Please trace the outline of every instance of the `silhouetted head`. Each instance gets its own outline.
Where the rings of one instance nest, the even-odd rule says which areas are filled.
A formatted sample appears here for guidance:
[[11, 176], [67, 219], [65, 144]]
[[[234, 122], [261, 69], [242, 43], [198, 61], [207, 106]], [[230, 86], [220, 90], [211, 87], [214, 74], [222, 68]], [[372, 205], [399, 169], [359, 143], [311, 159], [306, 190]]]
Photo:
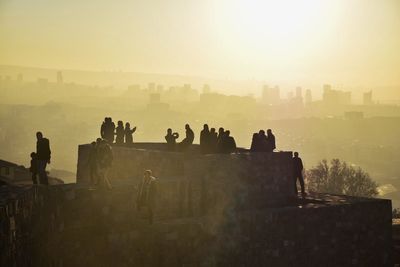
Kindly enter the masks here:
[[209, 131], [209, 127], [208, 124], [204, 124], [203, 127], [204, 130]]
[[130, 124], [131, 123], [127, 122], [126, 121], [125, 128], [129, 129], [130, 128]]
[[109, 121], [112, 122], [112, 118], [110, 117], [109, 116]]
[[144, 172], [144, 176], [145, 178], [149, 178], [152, 174], [152, 171], [150, 170], [145, 170]]
[[102, 140], [101, 138], [97, 138], [96, 141], [97, 144], [100, 144]]
[[267, 132], [268, 135], [271, 135], [272, 134], [272, 130], [270, 129], [268, 129]]
[[104, 120], [104, 122], [107, 122], [108, 118], [109, 117], [105, 117]]
[[264, 130], [260, 130], [259, 133], [259, 135], [265, 135], [265, 131]]
[[258, 137], [258, 133], [253, 133], [253, 138], [252, 136], [253, 140], [257, 138]]
[[210, 131], [211, 133], [215, 133], [216, 129], [215, 128], [211, 128]]
[[190, 129], [190, 125], [188, 124], [186, 124], [185, 127], [186, 130]]
[[123, 123], [120, 119], [120, 121], [118, 121], [118, 127], [123, 127]]
[[42, 131], [41, 133], [40, 131], [36, 133], [37, 140], [41, 140], [43, 137]]
[[91, 144], [93, 147], [96, 146], [96, 142], [92, 141], [94, 142], [91, 142]]
[[225, 136], [228, 137], [230, 136], [230, 131], [228, 130], [226, 131], [225, 132]]
[[30, 155], [30, 156], [32, 159], [36, 159], [36, 153], [34, 152], [33, 151]]
[[299, 155], [299, 153], [298, 152], [294, 152], [294, 156], [296, 159]]
[[172, 134], [172, 129], [170, 128], [167, 129], [167, 134], [170, 135]]
[[222, 127], [220, 127], [218, 131], [220, 135], [221, 134], [224, 133], [224, 128]]

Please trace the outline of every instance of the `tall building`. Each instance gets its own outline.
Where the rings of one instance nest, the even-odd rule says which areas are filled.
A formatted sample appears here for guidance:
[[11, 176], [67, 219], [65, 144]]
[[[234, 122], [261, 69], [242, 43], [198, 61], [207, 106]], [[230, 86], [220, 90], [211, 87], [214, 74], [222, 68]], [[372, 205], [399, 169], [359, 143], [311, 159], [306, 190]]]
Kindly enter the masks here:
[[280, 88], [277, 86], [273, 87], [273, 88], [266, 85], [263, 86], [262, 95], [262, 101], [267, 104], [270, 105], [275, 105], [280, 103]]
[[305, 95], [305, 104], [310, 104], [312, 101], [312, 93], [310, 89], [307, 89]]
[[63, 82], [63, 76], [61, 71], [58, 71], [57, 74], [57, 82], [58, 84], [62, 84]]
[[351, 104], [351, 92], [342, 91], [340, 90], [336, 90], [332, 89], [331, 85], [327, 84], [326, 84], [324, 85], [323, 86], [323, 101], [325, 104], [332, 105], [339, 105], [337, 104], [343, 105], [347, 105]]
[[300, 99], [301, 97], [302, 99], [302, 88], [300, 87], [296, 87], [296, 98]]
[[371, 105], [373, 104], [372, 95], [372, 91], [368, 91], [370, 92], [365, 92], [363, 95], [363, 104], [366, 105]]

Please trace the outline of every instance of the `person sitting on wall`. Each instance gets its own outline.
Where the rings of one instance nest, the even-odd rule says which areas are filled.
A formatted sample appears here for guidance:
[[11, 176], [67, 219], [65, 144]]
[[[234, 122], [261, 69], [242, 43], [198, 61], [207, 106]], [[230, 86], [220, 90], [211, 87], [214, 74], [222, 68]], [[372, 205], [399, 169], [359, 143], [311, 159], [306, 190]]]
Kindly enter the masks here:
[[206, 124], [204, 124], [203, 129], [200, 134], [200, 147], [201, 153], [205, 154], [210, 152], [210, 133], [209, 126]]
[[144, 173], [143, 178], [139, 185], [138, 189], [137, 202], [136, 201], [137, 206], [137, 210], [140, 211], [142, 207], [146, 207], [148, 211], [148, 216], [149, 224], [153, 224], [153, 214], [156, 202], [157, 187], [156, 186], [156, 178], [152, 176], [152, 171], [147, 169]]
[[106, 140], [101, 140], [99, 145], [97, 149], [97, 166], [98, 176], [100, 177], [100, 181], [104, 187], [110, 190], [112, 189], [112, 186], [108, 176], [109, 169], [111, 168], [113, 160], [112, 148], [111, 147]]
[[217, 135], [215, 127], [210, 129], [209, 142], [209, 152], [212, 153], [216, 153], [217, 151], [218, 136]]
[[124, 140], [125, 132], [123, 124], [122, 120], [118, 121], [117, 126], [115, 130], [115, 136], [116, 134], [115, 143], [119, 145], [120, 145], [124, 144]]
[[269, 129], [267, 131], [267, 152], [274, 152], [272, 151], [276, 149], [275, 137], [272, 133], [272, 131], [273, 130]]
[[30, 155], [31, 159], [30, 163], [30, 167], [29, 169], [32, 175], [32, 180], [33, 184], [38, 184], [37, 180], [38, 168], [37, 156], [35, 152], [32, 152]]
[[130, 128], [130, 123], [128, 122], [126, 122], [125, 127], [124, 133], [125, 135], [125, 142], [128, 146], [129, 145], [133, 144], [133, 134], [136, 130], [136, 127]]
[[216, 150], [217, 153], [223, 153], [224, 148], [223, 146], [225, 134], [225, 131], [223, 127], [220, 127], [218, 131], [217, 141]]
[[114, 140], [115, 130], [115, 125], [113, 121], [112, 123], [112, 118], [107, 116], [101, 126], [101, 138], [102, 138], [108, 141], [109, 144], [113, 144]]
[[181, 141], [180, 146], [183, 151], [187, 149], [193, 144], [194, 138], [194, 133], [192, 129], [191, 129], [189, 124], [186, 124], [185, 127], [186, 131], [186, 135], [184, 139]]
[[51, 152], [48, 138], [44, 138], [42, 133], [37, 131], [36, 135], [37, 139], [36, 149], [37, 163], [37, 169], [39, 177], [39, 183], [41, 184], [48, 185], [48, 179], [46, 169], [47, 164], [50, 164]]
[[176, 147], [176, 141], [179, 137], [179, 134], [177, 132], [173, 133], [171, 128], [168, 128], [167, 131], [167, 136], [166, 134], [165, 139], [167, 143], [167, 150], [170, 151], [175, 151]]
[[260, 130], [258, 134], [258, 146], [257, 151], [262, 152], [267, 152], [268, 150], [268, 137], [266, 135], [264, 130]]
[[294, 152], [293, 163], [293, 168], [294, 188], [296, 196], [298, 194], [297, 185], [297, 179], [299, 180], [301, 188], [301, 192], [303, 197], [306, 195], [305, 190], [303, 174], [303, 164], [301, 159], [299, 156], [298, 152]]
[[250, 150], [252, 152], [259, 152], [259, 134], [257, 133], [253, 133], [251, 145]]
[[235, 140], [231, 135], [230, 137], [230, 132], [228, 129], [225, 133], [224, 149], [225, 153], [231, 153], [235, 152], [237, 147], [236, 144]]

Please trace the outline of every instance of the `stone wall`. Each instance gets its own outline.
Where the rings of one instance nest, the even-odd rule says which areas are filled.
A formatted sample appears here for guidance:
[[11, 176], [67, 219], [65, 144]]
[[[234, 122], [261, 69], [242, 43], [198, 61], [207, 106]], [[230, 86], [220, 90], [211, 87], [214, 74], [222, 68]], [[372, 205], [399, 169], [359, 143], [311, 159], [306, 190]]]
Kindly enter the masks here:
[[[238, 209], [234, 206], [228, 206], [224, 209], [202, 216], [157, 214], [154, 225], [148, 225], [144, 211], [139, 212], [134, 208], [135, 191], [132, 187], [120, 186], [111, 191], [92, 189], [76, 185], [61, 185], [48, 188], [38, 187], [12, 190], [17, 193], [8, 196], [8, 200], [1, 203], [1, 235], [0, 266], [58, 266], [193, 266], [367, 266], [393, 266], [391, 236], [391, 204], [389, 200], [368, 199], [326, 195], [313, 195], [304, 200], [293, 200], [284, 204], [249, 210]], [[159, 206], [161, 211], [168, 204], [160, 202]]]

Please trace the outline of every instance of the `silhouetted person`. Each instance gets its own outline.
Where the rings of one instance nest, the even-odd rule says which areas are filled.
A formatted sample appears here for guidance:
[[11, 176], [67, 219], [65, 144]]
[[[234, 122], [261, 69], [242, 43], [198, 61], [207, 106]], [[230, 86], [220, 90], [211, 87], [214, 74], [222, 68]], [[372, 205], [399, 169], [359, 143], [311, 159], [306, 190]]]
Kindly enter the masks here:
[[103, 122], [102, 123], [100, 131], [100, 135], [102, 139], [105, 139], [106, 135], [106, 131], [107, 125], [108, 117], [105, 117]]
[[225, 135], [225, 131], [224, 128], [220, 127], [218, 131], [217, 141], [216, 152], [219, 153], [223, 153], [224, 148], [223, 147], [223, 141], [224, 143], [223, 139]]
[[98, 176], [98, 143], [96, 142], [92, 142], [91, 145], [89, 152], [88, 159], [89, 172], [90, 184], [95, 185], [97, 185], [99, 177]]
[[101, 182], [105, 188], [112, 189], [112, 186], [108, 177], [108, 172], [112, 165], [113, 159], [112, 149], [111, 147], [106, 140], [102, 140], [101, 139], [100, 144], [97, 148], [97, 156], [96, 154], [98, 170], [97, 169]]
[[215, 127], [210, 129], [209, 142], [209, 147], [210, 153], [216, 153], [217, 149], [218, 138]]
[[275, 137], [272, 133], [271, 129], [268, 129], [267, 132], [267, 152], [274, 152], [272, 151], [276, 149]]
[[30, 155], [31, 159], [30, 163], [30, 167], [29, 169], [31, 173], [32, 177], [32, 180], [33, 184], [37, 184], [38, 183], [37, 181], [38, 167], [37, 156], [35, 152], [32, 152]]
[[201, 153], [205, 154], [210, 152], [210, 145], [209, 141], [210, 139], [210, 135], [209, 126], [206, 124], [204, 124], [203, 129], [200, 134], [200, 147]]
[[46, 168], [47, 164], [50, 164], [51, 154], [50, 146], [48, 138], [44, 138], [42, 133], [37, 131], [36, 135], [37, 139], [36, 149], [37, 163], [37, 169], [39, 177], [39, 183], [41, 184], [48, 185], [48, 179], [46, 171]]
[[125, 125], [125, 131], [124, 129], [125, 137], [125, 143], [129, 145], [133, 143], [133, 134], [136, 130], [136, 127], [130, 128], [130, 124], [128, 121]]
[[138, 189], [137, 202], [137, 208], [139, 212], [141, 208], [146, 207], [148, 211], [148, 214], [149, 224], [153, 224], [153, 212], [155, 207], [156, 201], [157, 189], [156, 182], [156, 178], [152, 176], [152, 174], [151, 170], [145, 170], [143, 178], [139, 185]]
[[175, 132], [176, 133], [172, 133], [172, 129], [170, 128], [168, 128], [167, 131], [167, 136], [166, 134], [165, 139], [167, 143], [167, 150], [170, 151], [175, 151], [176, 147], [176, 141], [179, 137], [179, 134]]
[[260, 130], [258, 134], [257, 149], [258, 152], [264, 152], [268, 151], [268, 139], [266, 135], [264, 130]]
[[223, 152], [226, 153], [231, 153], [236, 151], [236, 143], [233, 137], [231, 135], [230, 137], [230, 132], [228, 129], [226, 132], [225, 130], [225, 135], [223, 139]]
[[259, 134], [257, 133], [253, 133], [251, 145], [250, 150], [252, 152], [259, 152]]
[[115, 138], [116, 144], [122, 145], [123, 143], [124, 145], [124, 140], [125, 132], [124, 128], [123, 123], [122, 121], [118, 121], [117, 126], [115, 130], [116, 140]]
[[192, 129], [190, 128], [189, 124], [186, 124], [185, 127], [186, 131], [186, 135], [185, 137], [180, 144], [182, 150], [185, 150], [193, 143], [194, 139], [194, 133]]
[[296, 152], [294, 153], [293, 162], [293, 169], [294, 183], [294, 187], [296, 195], [297, 195], [298, 192], [297, 187], [297, 179], [299, 180], [301, 188], [301, 192], [303, 196], [305, 195], [305, 191], [303, 173], [303, 164], [301, 158], [298, 157], [298, 152]]
[[115, 129], [115, 125], [111, 118], [110, 117], [106, 117], [101, 127], [101, 137], [106, 140], [107, 140], [109, 144], [112, 144], [114, 141]]

